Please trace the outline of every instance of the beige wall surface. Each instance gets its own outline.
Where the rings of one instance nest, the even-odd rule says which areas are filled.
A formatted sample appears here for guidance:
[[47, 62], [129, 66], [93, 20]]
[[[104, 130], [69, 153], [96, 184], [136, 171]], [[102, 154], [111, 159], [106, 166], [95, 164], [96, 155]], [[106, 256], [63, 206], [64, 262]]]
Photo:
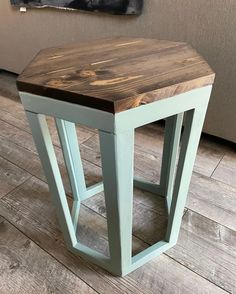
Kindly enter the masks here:
[[236, 22], [236, 0], [144, 0], [144, 8], [142, 16], [115, 16], [102, 14], [74, 12], [52, 9], [35, 9], [29, 10], [25, 13], [20, 13], [19, 10], [11, 7], [8, 0], [0, 0], [0, 68], [19, 73], [30, 60], [40, 49], [70, 42], [81, 41], [105, 37], [118, 36], [131, 36], [148, 37], [189, 42], [205, 58], [216, 72], [216, 79], [204, 129], [205, 132], [236, 142]]

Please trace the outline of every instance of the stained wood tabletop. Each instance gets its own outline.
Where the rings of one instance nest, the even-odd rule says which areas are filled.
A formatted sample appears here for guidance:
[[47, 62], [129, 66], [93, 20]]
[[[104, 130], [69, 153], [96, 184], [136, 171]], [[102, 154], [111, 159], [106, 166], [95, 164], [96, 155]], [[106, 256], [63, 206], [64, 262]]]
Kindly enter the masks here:
[[190, 46], [186, 43], [152, 39], [119, 37], [114, 39], [105, 39], [84, 43], [78, 43], [41, 50], [18, 78], [17, 82], [18, 88], [21, 91], [65, 101], [115, 113], [159, 100], [212, 84], [214, 80], [215, 74], [205, 60]]

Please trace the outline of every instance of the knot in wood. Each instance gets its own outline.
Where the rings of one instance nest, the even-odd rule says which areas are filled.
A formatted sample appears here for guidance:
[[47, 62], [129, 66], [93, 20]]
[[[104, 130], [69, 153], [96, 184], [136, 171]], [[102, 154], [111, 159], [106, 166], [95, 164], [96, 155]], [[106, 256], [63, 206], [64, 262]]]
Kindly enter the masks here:
[[96, 76], [96, 72], [92, 70], [82, 70], [81, 72], [80, 70], [79, 76], [83, 78], [94, 77]]

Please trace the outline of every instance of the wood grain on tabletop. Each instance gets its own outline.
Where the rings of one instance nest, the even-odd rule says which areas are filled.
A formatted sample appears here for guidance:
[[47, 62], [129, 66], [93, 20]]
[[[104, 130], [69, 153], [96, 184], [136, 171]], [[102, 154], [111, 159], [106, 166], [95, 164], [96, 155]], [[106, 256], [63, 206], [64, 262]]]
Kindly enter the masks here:
[[104, 39], [85, 43], [81, 43], [41, 50], [17, 79], [18, 89], [21, 91], [79, 104], [115, 113], [185, 92], [212, 84], [214, 80], [214, 73], [207, 63], [192, 47], [185, 43], [152, 39], [119, 37], [114, 39]]

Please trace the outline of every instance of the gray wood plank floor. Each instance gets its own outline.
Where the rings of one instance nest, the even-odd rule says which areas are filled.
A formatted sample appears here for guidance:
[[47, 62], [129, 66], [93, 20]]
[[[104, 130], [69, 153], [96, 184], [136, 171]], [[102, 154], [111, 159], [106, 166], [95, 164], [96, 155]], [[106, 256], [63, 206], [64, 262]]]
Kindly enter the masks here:
[[[57, 221], [46, 182], [23, 109], [17, 98], [14, 75], [0, 75], [0, 249], [0, 293], [136, 293], [236, 293], [236, 155], [234, 146], [215, 140], [203, 137], [200, 144], [193, 174], [179, 239], [176, 246], [124, 278], [114, 277], [98, 267], [67, 251]], [[140, 190], [134, 190], [133, 240], [133, 255], [164, 237], [166, 226], [166, 214], [162, 198]], [[139, 128], [136, 133], [135, 150], [135, 174], [153, 181], [159, 181], [164, 131], [162, 125], [155, 124]], [[106, 211], [103, 192], [83, 202], [81, 210], [78, 232], [81, 242], [109, 255], [107, 236]], [[78, 134], [87, 184], [90, 185], [101, 180], [102, 176], [100, 154], [97, 131], [78, 125]], [[69, 206], [71, 203], [71, 191], [53, 120], [49, 117], [48, 121], [62, 175], [68, 196]]]

